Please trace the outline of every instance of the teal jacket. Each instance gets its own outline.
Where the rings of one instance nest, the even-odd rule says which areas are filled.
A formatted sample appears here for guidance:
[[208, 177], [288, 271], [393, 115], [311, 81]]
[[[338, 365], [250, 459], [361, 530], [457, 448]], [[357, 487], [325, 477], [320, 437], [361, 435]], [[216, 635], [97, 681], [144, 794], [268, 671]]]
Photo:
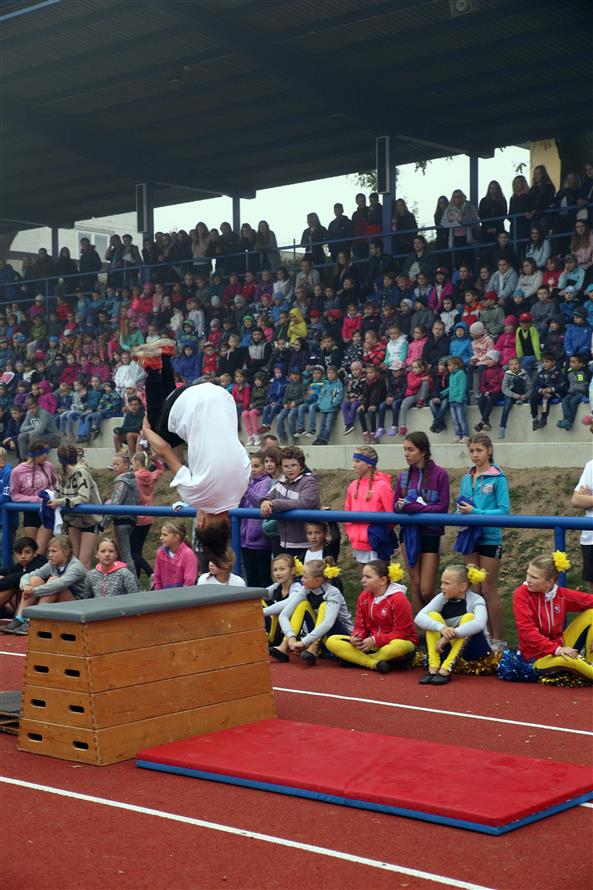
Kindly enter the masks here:
[[448, 398], [449, 403], [465, 403], [467, 399], [467, 377], [466, 373], [463, 369], [459, 368], [448, 375], [448, 387], [440, 393], [440, 398]]
[[342, 403], [344, 396], [344, 391], [342, 382], [338, 379], [332, 381], [325, 379], [319, 392], [318, 403], [319, 410], [323, 413], [327, 413], [331, 411], [337, 411]]
[[[461, 479], [460, 496], [471, 499], [475, 505], [472, 512], [475, 515], [489, 515], [498, 516], [510, 514], [510, 499], [507, 479], [502, 470], [497, 466], [493, 464], [486, 472], [476, 477], [474, 467]], [[483, 527], [477, 542], [479, 544], [499, 546], [502, 542], [502, 532], [500, 528], [492, 527]]]

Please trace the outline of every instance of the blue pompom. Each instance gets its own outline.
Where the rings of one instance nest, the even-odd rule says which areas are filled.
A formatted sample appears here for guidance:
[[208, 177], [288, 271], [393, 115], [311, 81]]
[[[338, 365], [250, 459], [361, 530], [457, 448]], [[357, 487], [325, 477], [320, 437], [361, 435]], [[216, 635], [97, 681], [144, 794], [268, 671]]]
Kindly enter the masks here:
[[539, 678], [538, 672], [532, 665], [523, 658], [519, 651], [506, 650], [503, 654], [498, 667], [497, 676], [501, 679], [514, 682], [537, 682]]

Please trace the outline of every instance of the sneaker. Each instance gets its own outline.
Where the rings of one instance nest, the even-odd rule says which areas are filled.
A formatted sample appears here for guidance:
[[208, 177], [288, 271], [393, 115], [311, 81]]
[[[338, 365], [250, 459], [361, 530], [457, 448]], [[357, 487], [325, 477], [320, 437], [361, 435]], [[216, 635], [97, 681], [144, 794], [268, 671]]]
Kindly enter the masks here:
[[303, 434], [305, 438], [315, 438], [316, 436], [316, 432], [315, 432], [308, 431]]
[[371, 433], [367, 431], [363, 433], [363, 442], [366, 444], [370, 444], [371, 440]]
[[467, 445], [469, 442], [469, 437], [467, 436], [462, 436], [461, 438], [460, 436], [459, 443], [462, 444]]
[[398, 432], [399, 436], [404, 437], [406, 436], [407, 432], [407, 427], [403, 426], [401, 426]]
[[457, 437], [453, 440], [452, 444], [457, 444], [461, 443], [462, 440], [461, 437]]
[[246, 443], [247, 447], [252, 447], [254, 444], [254, 438], [251, 434], [248, 438]]
[[532, 424], [532, 431], [537, 431], [540, 427], [540, 421], [536, 418], [534, 418]]
[[547, 417], [543, 416], [542, 416], [539, 421], [539, 428], [542, 429], [546, 427], [547, 423]]
[[388, 674], [391, 670], [391, 665], [389, 661], [381, 660], [376, 663], [376, 671], [382, 674]]
[[0, 632], [5, 633], [12, 634], [16, 634], [20, 630], [21, 626], [25, 624], [25, 620], [20, 618], [15, 618], [4, 626], [0, 628]]
[[436, 422], [432, 422], [434, 423], [430, 426], [429, 431], [432, 433], [436, 433], [437, 431], [437, 426]]
[[268, 432], [271, 428], [270, 425], [266, 424], [262, 424], [260, 427], [260, 433], [264, 433]]
[[477, 432], [481, 432], [484, 428], [485, 424], [481, 421], [474, 426], [474, 430]]
[[326, 445], [327, 443], [326, 441], [318, 437], [313, 441], [312, 445]]
[[97, 438], [100, 434], [100, 429], [97, 427], [95, 427], [91, 429], [91, 440], [93, 440]]
[[162, 370], [162, 358], [159, 352], [159, 354], [155, 356], [134, 356], [134, 360], [145, 370]]
[[26, 619], [21, 622], [19, 627], [13, 631], [15, 635], [28, 635], [29, 631], [29, 621], [30, 620]]
[[501, 440], [505, 439], [506, 433], [506, 428], [502, 427], [500, 427], [498, 431], [498, 439]]
[[257, 447], [261, 446], [261, 437], [258, 435], [257, 435], [253, 437], [253, 444], [256, 448]]
[[385, 435], [385, 430], [383, 427], [379, 427], [381, 428], [378, 428], [374, 435], [374, 441], [379, 442], [381, 438]]
[[293, 435], [293, 439], [297, 439], [303, 435], [304, 435], [305, 431], [304, 429], [299, 429], [301, 430], [296, 430], [294, 434]]
[[491, 423], [485, 422], [483, 424], [483, 431], [491, 431], [492, 429]]
[[424, 400], [417, 400], [416, 405], [417, 408], [421, 408], [425, 407], [425, 403], [426, 404]]
[[344, 437], [345, 436], [348, 435], [353, 432], [354, 427], [352, 426], [346, 426], [343, 432]]
[[387, 434], [388, 436], [393, 437], [397, 435], [398, 431], [397, 427], [393, 426], [391, 426], [388, 431]]
[[314, 666], [316, 663], [316, 657], [311, 651], [305, 650], [300, 653], [300, 658], [306, 665], [310, 666]]

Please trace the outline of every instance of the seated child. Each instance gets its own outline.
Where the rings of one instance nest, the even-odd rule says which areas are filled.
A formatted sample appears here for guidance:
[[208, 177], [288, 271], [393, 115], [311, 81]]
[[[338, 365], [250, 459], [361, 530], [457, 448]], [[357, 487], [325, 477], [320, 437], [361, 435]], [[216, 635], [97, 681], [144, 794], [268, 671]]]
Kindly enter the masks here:
[[138, 582], [135, 574], [130, 571], [125, 563], [120, 561], [117, 546], [113, 540], [105, 539], [98, 544], [97, 551], [97, 566], [88, 572], [84, 584], [86, 597], [93, 598], [121, 595], [138, 592]]
[[[562, 399], [568, 390], [568, 380], [562, 367], [557, 364], [554, 355], [550, 353], [543, 353], [542, 358], [542, 368], [535, 377], [530, 403], [532, 420], [532, 427], [534, 431], [546, 427], [552, 398]], [[541, 405], [541, 415], [538, 419], [538, 412]]]
[[232, 549], [228, 547], [223, 555], [213, 555], [210, 559], [208, 565], [208, 572], [200, 575], [197, 582], [198, 585], [211, 584], [216, 584], [242, 587], [246, 586], [245, 581], [240, 576], [236, 575], [231, 572], [235, 559]]
[[73, 554], [73, 549], [69, 537], [65, 535], [59, 535], [51, 538], [48, 543], [47, 560], [44, 564], [28, 573], [22, 573], [19, 584], [22, 595], [21, 601], [17, 608], [14, 619], [2, 629], [3, 632], [24, 635], [28, 635], [28, 620], [22, 617], [22, 612], [26, 607], [33, 606], [38, 602], [49, 603], [88, 598], [84, 588], [84, 582], [87, 572], [86, 568]]
[[[303, 567], [300, 591], [290, 596], [279, 618], [284, 637], [279, 646], [270, 646], [269, 651], [271, 656], [282, 662], [289, 662], [289, 653], [298, 652], [302, 660], [309, 666], [314, 666], [320, 653], [324, 638], [332, 634], [350, 634], [352, 630], [352, 619], [346, 601], [337, 587], [329, 583], [327, 579], [335, 574], [335, 569], [327, 564], [327, 560], [312, 560]], [[300, 639], [298, 638], [306, 624], [307, 633]]]
[[563, 419], [557, 422], [556, 426], [566, 430], [571, 430], [576, 418], [577, 411], [582, 399], [588, 395], [589, 377], [587, 370], [586, 357], [582, 355], [572, 355], [569, 359], [569, 366], [567, 376], [567, 391], [562, 400]]
[[301, 590], [301, 583], [295, 580], [296, 570], [294, 557], [289, 554], [281, 553], [272, 561], [272, 575], [274, 583], [267, 587], [268, 595], [262, 601], [265, 624], [268, 641], [272, 646], [281, 643], [282, 635], [278, 620], [279, 615], [286, 605], [289, 597]]
[[398, 563], [390, 566], [382, 559], [369, 561], [362, 569], [362, 591], [357, 602], [354, 628], [350, 636], [341, 634], [329, 636], [326, 643], [327, 648], [340, 659], [385, 674], [390, 671], [393, 663], [412, 656], [418, 641], [410, 605], [406, 597], [406, 587], [395, 582], [404, 575]]
[[485, 599], [470, 588], [472, 582], [479, 583], [478, 573], [485, 576], [485, 572], [472, 565], [455, 564], [447, 567], [441, 575], [441, 590], [416, 616], [415, 621], [418, 627], [426, 632], [426, 640], [428, 652], [428, 671], [420, 680], [420, 684], [442, 685], [450, 682], [454, 665], [463, 650], [464, 659], [473, 661], [490, 654], [491, 650], [486, 634], [488, 615]]
[[[527, 568], [526, 580], [513, 592], [513, 608], [518, 635], [519, 650], [522, 656], [537, 672], [546, 673], [567, 672], [576, 673], [593, 683], [593, 595], [557, 585], [558, 570], [571, 567], [562, 553], [553, 556], [541, 555], [532, 559]], [[579, 612], [578, 616], [565, 626], [568, 612]], [[557, 556], [564, 557], [563, 566]]]
[[490, 417], [492, 411], [502, 397], [502, 383], [504, 372], [500, 362], [500, 353], [495, 349], [491, 349], [486, 355], [484, 361], [484, 368], [479, 383], [479, 395], [477, 403], [480, 413], [480, 420], [474, 429], [478, 432], [491, 430]]
[[14, 563], [6, 567], [0, 567], [0, 606], [8, 610], [10, 614], [14, 614], [17, 606], [17, 600], [20, 595], [20, 580], [22, 575], [42, 566], [47, 561], [45, 557], [37, 553], [39, 547], [33, 538], [24, 536], [16, 539], [13, 546], [14, 554]]
[[185, 524], [179, 520], [168, 520], [162, 525], [160, 533], [160, 545], [156, 553], [153, 580], [153, 589], [162, 589], [182, 587], [195, 585], [198, 572], [198, 565], [197, 558], [193, 550], [185, 543], [186, 533]]
[[504, 398], [504, 405], [502, 410], [498, 435], [498, 439], [504, 439], [506, 435], [506, 429], [509, 415], [515, 403], [527, 403], [530, 399], [532, 387], [531, 381], [527, 372], [521, 367], [519, 358], [515, 357], [510, 359], [502, 381], [502, 391]]

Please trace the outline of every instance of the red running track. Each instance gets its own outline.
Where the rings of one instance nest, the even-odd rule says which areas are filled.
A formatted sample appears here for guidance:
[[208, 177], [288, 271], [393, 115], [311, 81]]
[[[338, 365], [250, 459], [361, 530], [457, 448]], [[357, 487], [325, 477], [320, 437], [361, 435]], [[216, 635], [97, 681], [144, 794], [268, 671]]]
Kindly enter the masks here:
[[[3, 775], [24, 781], [268, 835], [420, 871], [419, 876], [333, 858], [248, 837], [231, 836], [222, 831], [6, 784], [1, 785], [4, 809], [12, 815], [3, 832], [4, 846], [11, 852], [6, 886], [31, 890], [53, 888], [162, 890], [293, 888], [310, 882], [328, 889], [370, 884], [378, 888], [423, 888], [455, 886], [534, 890], [590, 884], [593, 861], [590, 840], [593, 809], [581, 807], [499, 838], [482, 837], [459, 830], [254, 791], [141, 771], [130, 762], [100, 769], [17, 752], [14, 737], [0, 735]], [[343, 695], [346, 701], [277, 691], [278, 710], [282, 717], [397, 735], [414, 739], [435, 739], [474, 747], [593, 764], [593, 735], [574, 734], [352, 701], [348, 697], [390, 701], [425, 708], [464, 712], [593, 732], [592, 690], [507, 684], [492, 678], [458, 677], [448, 687], [427, 690], [417, 685], [418, 671], [381, 676], [322, 663], [312, 670], [296, 665], [273, 665], [274, 686]], [[1, 656], [2, 688], [19, 688], [25, 659]], [[25, 639], [0, 639], [0, 650], [24, 652]], [[56, 826], [60, 829], [60, 846], [55, 846]], [[340, 756], [329, 751], [315, 756]]]

